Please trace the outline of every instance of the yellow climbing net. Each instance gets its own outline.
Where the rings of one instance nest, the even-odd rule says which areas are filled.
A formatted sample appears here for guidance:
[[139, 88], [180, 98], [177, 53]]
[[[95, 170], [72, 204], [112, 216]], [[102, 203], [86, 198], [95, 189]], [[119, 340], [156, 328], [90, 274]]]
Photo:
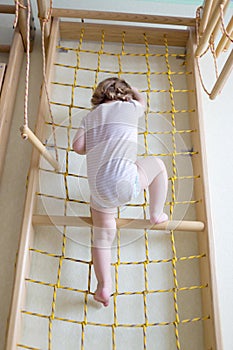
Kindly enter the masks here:
[[[158, 232], [147, 230], [119, 230], [113, 248], [112, 263], [113, 291], [109, 308], [101, 308], [92, 300], [96, 282], [94, 276], [90, 250], [92, 237], [91, 228], [51, 227], [35, 227], [35, 240], [30, 249], [31, 259], [31, 270], [27, 280], [27, 301], [22, 313], [24, 329], [18, 348], [27, 349], [78, 349], [85, 350], [160, 349], [203, 349], [203, 322], [211, 317], [202, 313], [201, 302], [201, 289], [209, 287], [200, 283], [199, 262], [206, 257], [198, 248], [196, 232]], [[47, 136], [45, 143], [49, 150], [52, 145], [49, 138], [55, 125], [57, 148], [62, 169], [56, 173], [42, 158], [40, 166], [40, 184], [37, 195], [37, 212], [52, 215], [90, 215], [89, 197], [84, 158], [72, 152], [72, 139], [84, 114], [90, 110], [90, 95], [100, 80], [113, 75], [125, 78], [130, 84], [135, 85], [145, 94], [147, 101], [146, 112], [139, 125], [139, 157], [158, 156], [163, 158], [169, 172], [169, 192], [165, 209], [172, 219], [195, 219], [195, 206], [202, 198], [193, 198], [192, 190], [193, 182], [199, 180], [199, 174], [193, 174], [191, 157], [199, 153], [191, 147], [190, 134], [197, 132], [189, 128], [189, 119], [194, 111], [188, 108], [187, 93], [193, 93], [186, 88], [186, 76], [192, 72], [186, 72], [184, 48], [170, 48], [165, 36], [163, 47], [151, 46], [144, 34], [144, 45], [131, 45], [126, 42], [127, 34], [122, 32], [122, 44], [106, 43], [104, 31], [98, 43], [87, 43], [83, 29], [78, 43], [61, 42], [57, 49], [51, 106], [54, 117], [54, 124], [46, 120]], [[118, 209], [118, 218], [147, 218], [148, 196], [146, 190], [137, 201]]]

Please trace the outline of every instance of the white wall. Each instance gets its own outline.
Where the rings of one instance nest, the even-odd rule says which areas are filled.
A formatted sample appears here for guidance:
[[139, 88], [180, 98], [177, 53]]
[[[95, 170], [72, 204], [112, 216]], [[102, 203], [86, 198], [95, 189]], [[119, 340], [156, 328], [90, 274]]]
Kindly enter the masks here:
[[[83, 9], [101, 10], [110, 11], [116, 11], [123, 12], [155, 14], [168, 15], [174, 15], [178, 14], [180, 16], [194, 16], [196, 8], [196, 6], [192, 5], [188, 5], [188, 1], [183, 1], [183, 4], [177, 4], [171, 3], [172, 1], [168, 4], [169, 1], [160, 1], [132, 0], [117, 0], [119, 1], [111, 0], [110, 1], [104, 0], [95, 1], [91, 0], [80, 0], [78, 3], [78, 8]], [[77, 7], [77, 0], [70, 0], [69, 3], [65, 0], [54, 0], [54, 7], [75, 8]], [[196, 1], [198, 5], [202, 3], [202, 1]]]
[[[210, 101], [207, 96], [203, 94], [204, 124], [205, 129], [207, 158], [209, 182], [213, 227], [215, 243], [216, 265], [216, 274], [218, 286], [219, 306], [224, 350], [228, 350], [232, 349], [232, 323], [230, 320], [230, 315], [233, 309], [233, 278], [232, 259], [233, 237], [232, 217], [233, 207], [232, 203], [233, 195], [233, 159], [232, 155], [233, 145], [233, 100], [232, 96], [233, 86], [233, 76], [232, 73], [221, 94], [214, 101]], [[206, 63], [203, 70], [207, 77], [213, 72]]]
[[[216, 265], [216, 273], [218, 285], [221, 325], [223, 337], [224, 350], [232, 350], [232, 320], [231, 316], [233, 308], [233, 271], [232, 264], [233, 230], [231, 222], [232, 214], [233, 184], [233, 162], [232, 158], [233, 142], [233, 100], [232, 96], [233, 86], [233, 76], [232, 74], [221, 95], [217, 97], [215, 101], [210, 101], [203, 92], [204, 125], [205, 129], [209, 184], [215, 243]], [[0, 191], [0, 216], [1, 222], [0, 249], [0, 276], [1, 280], [0, 299], [0, 339], [4, 339], [8, 311], [10, 303], [10, 296], [13, 280], [15, 258], [23, 208], [25, 189], [26, 176], [30, 158], [31, 146], [21, 140], [18, 129], [23, 119], [23, 94], [24, 82], [22, 77], [14, 115], [14, 121], [11, 132], [5, 168]], [[79, 0], [79, 7], [82, 8], [149, 13], [188, 16], [195, 16], [195, 5], [171, 5], [149, 1], [131, 0], [125, 1], [121, 0], [115, 1], [100, 0], [96, 2], [89, 0]], [[37, 104], [41, 79], [40, 36], [37, 29], [37, 37], [33, 54], [31, 67], [33, 74], [31, 78], [30, 95], [32, 127]], [[209, 77], [213, 75], [213, 67], [206, 60], [202, 65], [203, 74], [209, 85]], [[54, 7], [67, 6], [67, 0], [54, 0]], [[2, 34], [0, 40], [9, 41], [8, 33]], [[78, 2], [73, 0], [68, 2], [71, 8]], [[5, 24], [0, 19], [0, 32]], [[34, 15], [36, 12], [35, 0], [31, 0], [34, 6]], [[4, 348], [1, 340], [0, 349]], [[3, 3], [14, 3], [10, 0]]]

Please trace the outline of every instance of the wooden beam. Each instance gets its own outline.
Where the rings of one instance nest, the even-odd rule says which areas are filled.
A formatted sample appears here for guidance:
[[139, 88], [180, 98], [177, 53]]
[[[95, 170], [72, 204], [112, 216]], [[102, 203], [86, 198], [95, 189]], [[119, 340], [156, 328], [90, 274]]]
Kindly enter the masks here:
[[[173, 230], [182, 231], [199, 232], [204, 230], [204, 223], [197, 221], [177, 221], [175, 220], [171, 221], [167, 221], [163, 223], [157, 224], [152, 225], [149, 220], [139, 219], [129, 219], [123, 218], [121, 219], [116, 219], [117, 228], [122, 229], [138, 229], [161, 230], [168, 231]], [[33, 215], [33, 224], [36, 225], [48, 226], [52, 225], [61, 226], [68, 226], [81, 227], [92, 226], [92, 221], [91, 217], [64, 216], [59, 216], [37, 215]]]
[[194, 27], [195, 25], [195, 19], [193, 18], [184, 17], [162, 16], [146, 14], [127, 13], [103, 11], [87, 10], [69, 9], [53, 8], [52, 13], [52, 17], [69, 18], [92, 19], [108, 21], [133, 22], [153, 24], [179, 25], [183, 26]]
[[9, 53], [10, 51], [10, 45], [0, 45], [0, 52], [3, 53]]
[[0, 98], [0, 179], [2, 174], [5, 158], [6, 152], [9, 136], [11, 124], [14, 108], [14, 103], [17, 91], [18, 85], [24, 54], [24, 48], [21, 36], [17, 28], [14, 33], [7, 67], [5, 74], [4, 81]]
[[15, 5], [0, 5], [0, 13], [5, 14], [15, 14]]
[[201, 284], [204, 285], [208, 284], [208, 288], [202, 289], [202, 306], [203, 314], [211, 316], [209, 320], [203, 322], [205, 344], [203, 348], [217, 350], [223, 349], [220, 331], [217, 294], [217, 286], [215, 274], [216, 268], [215, 264], [213, 228], [210, 207], [210, 201], [207, 166], [207, 159], [205, 143], [205, 132], [203, 120], [204, 116], [204, 111], [202, 107], [202, 100], [201, 85], [199, 77], [197, 63], [195, 59], [196, 40], [194, 31], [191, 31], [187, 47], [187, 71], [193, 73], [187, 75], [187, 84], [189, 92], [189, 109], [194, 111], [190, 117], [190, 128], [198, 131], [192, 134], [192, 143], [194, 150], [199, 153], [192, 157], [193, 173], [200, 175], [199, 179], [195, 180], [194, 187], [195, 197], [202, 195], [201, 200], [195, 206], [197, 220], [205, 222], [205, 229], [202, 235], [198, 235], [199, 251], [205, 253], [207, 258], [200, 261], [200, 270]]
[[88, 23], [70, 22], [66, 22], [60, 21], [60, 27], [61, 39], [68, 40], [78, 40], [80, 37], [81, 30], [84, 29], [84, 40], [97, 41], [101, 41], [102, 32], [105, 31], [105, 41], [116, 42], [122, 42], [122, 33], [125, 32], [125, 42], [131, 43], [144, 44], [145, 42], [144, 37], [145, 33], [149, 44], [160, 45], [164, 45], [164, 36], [166, 36], [168, 40], [169, 46], [178, 46], [185, 47], [188, 39], [188, 30], [179, 30], [149, 27], [140, 27], [116, 25], [98, 24]]

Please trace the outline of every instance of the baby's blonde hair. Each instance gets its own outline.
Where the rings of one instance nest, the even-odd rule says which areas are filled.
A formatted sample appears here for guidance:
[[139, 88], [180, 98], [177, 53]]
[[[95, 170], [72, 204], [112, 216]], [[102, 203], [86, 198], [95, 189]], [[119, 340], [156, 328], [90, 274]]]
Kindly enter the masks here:
[[102, 103], [109, 101], [119, 100], [122, 101], [128, 101], [128, 100], [133, 98], [134, 94], [131, 87], [125, 80], [114, 77], [111, 77], [106, 79], [99, 83], [93, 94], [91, 101], [92, 105], [95, 107]]

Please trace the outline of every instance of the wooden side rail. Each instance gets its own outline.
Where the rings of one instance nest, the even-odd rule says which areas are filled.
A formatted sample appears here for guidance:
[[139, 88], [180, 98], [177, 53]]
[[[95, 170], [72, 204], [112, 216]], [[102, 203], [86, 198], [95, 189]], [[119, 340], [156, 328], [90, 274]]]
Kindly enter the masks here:
[[221, 72], [219, 77], [216, 82], [211, 92], [210, 97], [212, 100], [221, 92], [223, 88], [233, 69], [233, 48]]
[[[10, 316], [8, 326], [8, 331], [5, 350], [16, 350], [20, 336], [22, 327], [22, 322], [21, 311], [24, 307], [25, 295], [25, 277], [28, 276], [28, 272], [30, 267], [30, 256], [29, 249], [32, 243], [34, 234], [32, 224], [32, 214], [34, 209], [35, 195], [38, 183], [38, 176], [39, 170], [38, 170], [40, 158], [39, 152], [34, 147], [32, 151], [30, 170], [27, 187], [27, 194], [25, 203], [23, 219], [17, 259], [16, 271]], [[56, 52], [56, 47], [59, 36], [59, 29], [58, 20], [54, 19], [51, 34], [51, 41], [48, 49], [46, 73], [48, 84], [50, 84], [52, 78], [54, 57]], [[48, 109], [46, 101], [45, 91], [42, 89], [35, 132], [39, 139], [43, 139], [43, 130], [44, 120], [48, 115]]]
[[20, 75], [24, 54], [24, 49], [21, 36], [17, 27], [13, 36], [10, 53], [6, 70], [4, 78], [4, 84], [2, 85], [2, 89], [0, 99], [0, 156], [0, 179], [2, 173], [6, 152], [9, 136], [14, 107], [14, 103], [17, 91], [18, 83]]
[[[174, 220], [152, 225], [149, 220], [139, 219], [129, 219], [122, 218], [117, 220], [116, 218], [117, 228], [126, 229], [140, 229], [161, 230], [165, 231], [170, 230], [184, 231], [197, 232], [203, 231], [205, 227], [204, 223], [200, 221], [184, 221]], [[62, 226], [85, 227], [92, 226], [92, 220], [90, 217], [76, 216], [59, 216], [51, 215], [53, 216], [43, 215], [33, 215], [32, 222], [33, 225], [44, 226], [52, 226], [50, 225]]]

